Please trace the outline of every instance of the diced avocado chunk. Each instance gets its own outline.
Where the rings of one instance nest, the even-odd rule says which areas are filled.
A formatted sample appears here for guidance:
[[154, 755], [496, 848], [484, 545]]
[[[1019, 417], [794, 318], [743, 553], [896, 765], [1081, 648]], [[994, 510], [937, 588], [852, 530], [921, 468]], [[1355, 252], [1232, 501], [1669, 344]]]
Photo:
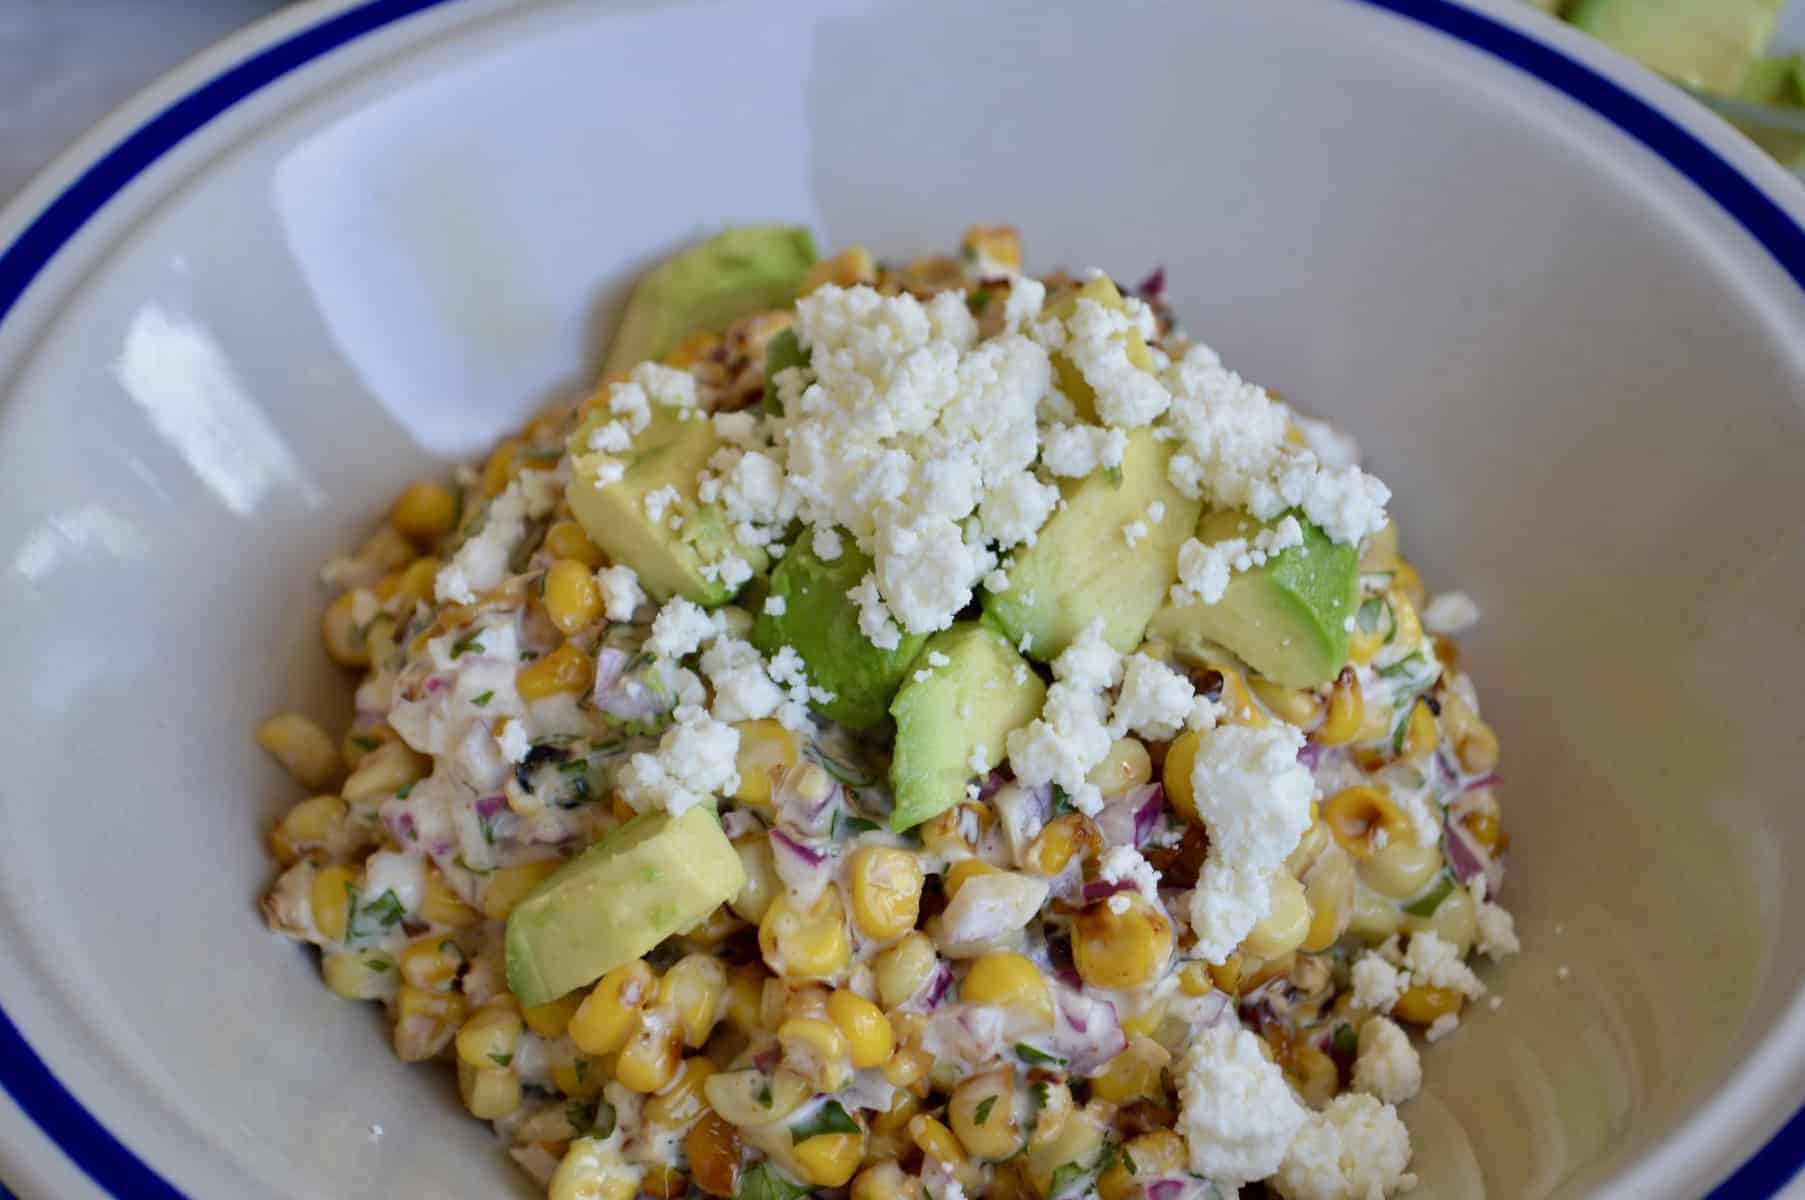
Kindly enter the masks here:
[[785, 328], [772, 338], [766, 349], [763, 407], [768, 414], [782, 416], [783, 409], [776, 381], [777, 375], [787, 368], [808, 366], [810, 356], [803, 350], [798, 336], [793, 328]]
[[[1006, 736], [1040, 715], [1047, 687], [1000, 633], [976, 622], [961, 622], [929, 637], [890, 707], [897, 729], [891, 774], [895, 802], [891, 828], [900, 832], [930, 819], [964, 799], [967, 782], [988, 772], [1004, 759]], [[945, 655], [946, 665], [933, 667], [937, 655]], [[925, 670], [931, 673], [917, 680], [914, 674]]]
[[[704, 413], [682, 419], [682, 410], [653, 405], [650, 423], [633, 438], [629, 450], [613, 453], [590, 451], [590, 434], [612, 419], [604, 405], [581, 424], [569, 441], [573, 475], [566, 494], [574, 514], [590, 538], [614, 561], [633, 567], [647, 591], [660, 601], [679, 594], [705, 607], [726, 603], [744, 583], [729, 584], [717, 567], [733, 557], [744, 560], [756, 575], [769, 564], [765, 549], [737, 544], [731, 524], [718, 506], [698, 501], [698, 476], [722, 442]], [[602, 473], [612, 463], [626, 465], [621, 479], [603, 484]], [[656, 493], [669, 502], [648, 511], [646, 497]]]
[[629, 820], [534, 887], [513, 909], [507, 921], [505, 951], [508, 986], [526, 1007], [547, 1003], [650, 951], [664, 939], [694, 927], [744, 886], [744, 868], [710, 806], [697, 805], [674, 817], [663, 811], [649, 811]]
[[[1232, 575], [1223, 596], [1215, 604], [1166, 605], [1154, 617], [1147, 631], [1148, 638], [1165, 642], [1181, 655], [1196, 657], [1208, 642], [1228, 649], [1259, 674], [1284, 686], [1310, 688], [1334, 678], [1346, 663], [1349, 638], [1348, 620], [1355, 610], [1358, 593], [1358, 548], [1333, 542], [1318, 527], [1298, 517], [1303, 529], [1303, 544], [1286, 549], [1260, 566]], [[1199, 524], [1196, 536], [1207, 545], [1233, 537], [1253, 538], [1261, 526], [1246, 514], [1231, 509], [1208, 513]]]
[[1784, 0], [1575, 0], [1565, 14], [1568, 21], [1652, 69], [1688, 85], [1723, 94], [1730, 94], [1742, 83], [1746, 70], [1764, 51]]
[[842, 553], [833, 561], [824, 561], [813, 551], [813, 528], [804, 530], [772, 571], [769, 594], [783, 601], [781, 616], [763, 612], [755, 622], [751, 640], [768, 656], [787, 644], [804, 658], [811, 683], [836, 694], [832, 701], [815, 706], [830, 719], [855, 729], [869, 729], [884, 722], [890, 703], [927, 636], [903, 634], [897, 648], [885, 651], [873, 645], [860, 630], [858, 609], [847, 595], [873, 566], [870, 558], [855, 548], [849, 535], [842, 535]]
[[664, 261], [641, 277], [632, 292], [608, 350], [603, 373], [605, 377], [627, 371], [642, 361], [661, 359], [687, 337], [696, 333], [720, 333], [740, 317], [764, 310], [786, 307], [795, 301], [809, 268], [817, 257], [812, 235], [805, 228], [777, 225], [733, 227]]
[[[1040, 530], [1034, 545], [1015, 550], [1007, 590], [984, 596], [986, 620], [1005, 634], [1011, 645], [1024, 645], [1031, 658], [1052, 660], [1097, 617], [1103, 618], [1105, 641], [1124, 653], [1138, 646], [1148, 622], [1177, 578], [1177, 550], [1193, 533], [1202, 502], [1185, 498], [1171, 483], [1166, 469], [1173, 449], [1142, 428], [1129, 436], [1118, 480], [1102, 473], [1060, 484], [1066, 503]], [[1123, 527], [1143, 522], [1147, 530], [1131, 548]], [[1164, 506], [1161, 520], [1155, 521], [1148, 511], [1155, 503]]]
[[[1065, 353], [1054, 353], [1052, 363], [1061, 391], [1071, 400], [1078, 415], [1084, 421], [1095, 424], [1098, 420], [1094, 391], [1076, 364]], [[1115, 284], [1108, 277], [1098, 276], [1088, 280], [1076, 291], [1049, 305], [1043, 315], [1067, 319], [1075, 312], [1080, 299], [1093, 300], [1107, 310], [1125, 311], [1125, 304]], [[1131, 327], [1121, 337], [1126, 342], [1129, 361], [1150, 373], [1153, 369], [1153, 360], [1141, 332]]]

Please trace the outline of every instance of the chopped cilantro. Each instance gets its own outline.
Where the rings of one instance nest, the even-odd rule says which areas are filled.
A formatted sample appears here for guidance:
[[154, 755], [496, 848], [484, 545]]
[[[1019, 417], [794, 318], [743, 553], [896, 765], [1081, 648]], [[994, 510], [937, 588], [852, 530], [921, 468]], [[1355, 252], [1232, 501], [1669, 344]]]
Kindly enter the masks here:
[[990, 1096], [981, 1101], [975, 1109], [974, 1124], [981, 1125], [986, 1123], [995, 1105], [997, 1096]]
[[362, 734], [353, 734], [349, 739], [353, 745], [362, 750], [367, 752], [376, 750], [381, 744], [378, 739]]
[[484, 631], [479, 629], [471, 631], [454, 641], [450, 653], [450, 658], [454, 660], [471, 651], [478, 651], [482, 649], [481, 638]]
[[491, 689], [480, 694], [472, 699], [471, 704], [478, 706], [483, 706], [488, 704], [495, 694]]
[[1091, 1169], [1077, 1162], [1069, 1162], [1059, 1166], [1053, 1173], [1047, 1194], [1049, 1200], [1053, 1200], [1070, 1195], [1075, 1196], [1088, 1185], [1091, 1175]]
[[1452, 891], [1455, 885], [1453, 876], [1444, 870], [1430, 890], [1411, 904], [1403, 906], [1403, 911], [1411, 915], [1426, 918], [1431, 916]]
[[1357, 1054], [1358, 1046], [1357, 1035], [1351, 1025], [1346, 1023], [1339, 1023], [1334, 1028], [1331, 1035], [1331, 1040], [1335, 1049], [1342, 1054], [1352, 1056]]
[[1015, 1047], [1015, 1052], [1022, 1061], [1032, 1065], [1039, 1065], [1057, 1067], [1064, 1067], [1067, 1063], [1067, 1059], [1046, 1052], [1024, 1043], [1018, 1043]]
[[852, 766], [838, 761], [821, 752], [818, 748], [811, 746], [807, 752], [809, 758], [820, 765], [831, 776], [845, 786], [857, 789], [872, 787], [880, 782], [876, 777], [862, 773]]
[[814, 1193], [813, 1186], [790, 1179], [767, 1161], [760, 1161], [748, 1168], [742, 1178], [735, 1200], [803, 1200]]
[[521, 662], [530, 662], [535, 660], [538, 656], [538, 652], [531, 650], [522, 650], [519, 657]]
[[994, 298], [994, 293], [986, 288], [979, 288], [970, 295], [967, 302], [970, 312], [975, 316], [981, 316]]
[[588, 1058], [579, 1056], [573, 1059], [572, 1066], [577, 1084], [582, 1085], [591, 1066], [591, 1062]]
[[827, 1099], [804, 1118], [788, 1125], [793, 1145], [798, 1145], [814, 1137], [830, 1134], [860, 1133], [860, 1126], [837, 1100]]
[[1068, 794], [1063, 787], [1056, 783], [1052, 785], [1053, 791], [1053, 797], [1052, 812], [1054, 816], [1064, 815], [1075, 810], [1071, 802]]
[[1120, 465], [1105, 466], [1102, 473], [1106, 481], [1113, 487], [1120, 487], [1123, 482], [1123, 473]]
[[409, 796], [414, 788], [415, 784], [411, 782], [399, 788], [396, 794], [397, 798], [401, 800], [406, 800]]
[[508, 1067], [511, 1063], [513, 1055], [510, 1053], [492, 1053], [487, 1056], [500, 1067]]
[[366, 965], [369, 970], [376, 973], [384, 973], [394, 965], [387, 959], [380, 956], [372, 956], [366, 959]]
[[[347, 908], [345, 940], [349, 942], [395, 926], [405, 917], [405, 909], [393, 890], [386, 890], [373, 901], [361, 904], [358, 890], [347, 883]], [[359, 921], [374, 922], [375, 928], [367, 924], [359, 929]]]
[[756, 1101], [761, 1107], [768, 1108], [772, 1107], [773, 1101], [773, 1095], [770, 1083], [766, 1080], [756, 1095]]
[[831, 834], [834, 838], [855, 836], [859, 833], [880, 829], [879, 824], [866, 818], [836, 813]]

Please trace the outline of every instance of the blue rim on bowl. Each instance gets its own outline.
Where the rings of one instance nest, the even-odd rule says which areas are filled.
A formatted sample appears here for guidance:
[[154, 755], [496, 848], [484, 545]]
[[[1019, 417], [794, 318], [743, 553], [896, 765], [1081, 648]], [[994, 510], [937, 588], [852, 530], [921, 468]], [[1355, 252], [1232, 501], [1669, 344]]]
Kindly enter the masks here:
[[[265, 47], [188, 92], [124, 136], [48, 203], [0, 253], [0, 320], [4, 320], [48, 263], [121, 190], [191, 135], [258, 91], [351, 42], [451, 0], [365, 0]], [[1409, 19], [1485, 52], [1552, 87], [1605, 118], [1666, 161], [1742, 226], [1796, 282], [1805, 288], [1805, 229], [1750, 180], [1693, 133], [1632, 92], [1558, 49], [1450, 0], [1351, 0]], [[25, 1114], [103, 1191], [115, 1197], [182, 1200], [182, 1193], [104, 1127], [54, 1075], [0, 1008], [0, 1085]], [[1775, 1196], [1805, 1165], [1805, 1109], [1795, 1113], [1759, 1150], [1713, 1189], [1705, 1200], [1751, 1200]]]

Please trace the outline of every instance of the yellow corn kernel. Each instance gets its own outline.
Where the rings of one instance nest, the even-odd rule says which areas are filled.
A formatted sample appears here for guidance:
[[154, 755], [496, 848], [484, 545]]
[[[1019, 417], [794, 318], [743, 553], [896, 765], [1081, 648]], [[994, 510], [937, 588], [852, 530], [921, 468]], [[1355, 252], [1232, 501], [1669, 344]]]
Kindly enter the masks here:
[[551, 1068], [551, 1076], [554, 1085], [561, 1094], [576, 1099], [587, 1099], [600, 1094], [612, 1077], [612, 1059], [597, 1059], [579, 1054], [556, 1057]]
[[426, 990], [404, 985], [397, 990], [393, 1012], [392, 1047], [398, 1058], [408, 1062], [424, 1061], [437, 1056], [451, 1040], [463, 1021], [467, 1007], [466, 997], [456, 992]]
[[480, 923], [482, 915], [465, 903], [452, 888], [441, 872], [429, 865], [426, 884], [420, 907], [420, 916], [431, 923], [459, 929], [468, 928]]
[[1150, 1037], [1140, 1036], [1132, 1039], [1126, 1047], [1106, 1064], [1103, 1070], [1091, 1079], [1091, 1092], [1094, 1097], [1119, 1105], [1143, 1098], [1158, 1098], [1163, 1091], [1162, 1073], [1172, 1062], [1172, 1054]]
[[723, 1198], [734, 1197], [738, 1189], [738, 1178], [743, 1150], [737, 1130], [718, 1114], [708, 1111], [690, 1129], [684, 1140], [684, 1155], [689, 1165], [695, 1185], [707, 1195]]
[[1253, 692], [1270, 711], [1281, 720], [1300, 728], [1309, 729], [1323, 716], [1323, 700], [1312, 691], [1280, 685], [1262, 678], [1254, 678], [1250, 683]]
[[1208, 970], [1208, 965], [1200, 961], [1187, 962], [1179, 971], [1179, 988], [1185, 995], [1196, 996], [1207, 995], [1216, 989]]
[[1097, 786], [1106, 796], [1143, 785], [1151, 778], [1152, 770], [1150, 755], [1145, 745], [1131, 736], [1114, 739], [1104, 758], [1088, 773], [1087, 782]]
[[850, 990], [838, 989], [829, 996], [827, 1003], [828, 1016], [844, 1035], [848, 1045], [852, 1066], [856, 1069], [866, 1069], [880, 1066], [890, 1057], [895, 1045], [893, 1029], [889, 1020], [877, 1005]]
[[1233, 953], [1220, 964], [1207, 964], [1207, 971], [1211, 979], [1219, 989], [1231, 994], [1238, 994], [1244, 965], [1241, 954]]
[[687, 336], [663, 357], [662, 364], [678, 370], [688, 370], [708, 356], [722, 342], [720, 336], [703, 331], [698, 331]]
[[937, 952], [931, 940], [924, 933], [912, 932], [874, 958], [871, 964], [876, 981], [880, 1000], [885, 1009], [895, 1009], [916, 994], [939, 964]]
[[1404, 991], [1391, 1010], [1391, 1014], [1399, 1019], [1426, 1026], [1445, 1015], [1458, 1014], [1464, 1002], [1464, 995], [1456, 989], [1440, 988], [1422, 984], [1414, 984]]
[[1412, 564], [1400, 557], [1395, 567], [1391, 585], [1394, 591], [1403, 597], [1415, 608], [1421, 609], [1427, 596], [1421, 575]]
[[503, 440], [485, 463], [480, 474], [480, 485], [486, 496], [494, 497], [504, 491], [515, 473], [520, 453], [525, 444], [518, 438], [509, 438]]
[[739, 782], [734, 798], [744, 804], [765, 808], [770, 806], [774, 779], [796, 766], [800, 759], [801, 748], [798, 736], [773, 718], [738, 722], [735, 727], [740, 735], [736, 764]]
[[1050, 820], [1029, 844], [1022, 856], [1025, 869], [1047, 876], [1059, 875], [1074, 858], [1101, 846], [1102, 838], [1094, 822], [1084, 814], [1073, 812], [1063, 814]]
[[793, 1017], [783, 1022], [778, 1031], [778, 1039], [783, 1051], [783, 1064], [810, 1082], [818, 1091], [829, 1092], [836, 1091], [849, 1081], [852, 1068], [850, 1044], [845, 1034], [832, 1021], [811, 1017]]
[[864, 1137], [862, 1133], [818, 1134], [794, 1146], [791, 1152], [803, 1181], [817, 1187], [840, 1187], [845, 1185], [858, 1169], [864, 1155]]
[[875, 1163], [864, 1170], [852, 1181], [851, 1200], [921, 1200], [923, 1193], [919, 1179], [906, 1175], [894, 1160], [884, 1160]]
[[966, 230], [962, 243], [962, 250], [967, 258], [982, 263], [992, 264], [1010, 272], [1019, 271], [1023, 259], [1019, 235], [1013, 226], [982, 226], [974, 225]]
[[749, 1035], [763, 1028], [760, 1012], [765, 983], [769, 977], [760, 963], [748, 963], [733, 969], [730, 974], [724, 1004], [724, 1016], [729, 1027], [742, 1034]]
[[1346, 932], [1370, 944], [1377, 944], [1403, 928], [1405, 917], [1396, 901], [1365, 888], [1355, 888], [1352, 908], [1348, 916]]
[[567, 1032], [579, 1049], [590, 1056], [617, 1053], [627, 1041], [634, 1016], [639, 1009], [654, 998], [656, 981], [650, 966], [641, 958], [617, 967], [605, 974], [578, 1006], [569, 1023]]
[[1361, 882], [1383, 895], [1396, 899], [1405, 899], [1414, 896], [1439, 874], [1443, 866], [1443, 859], [1438, 845], [1421, 846], [1413, 834], [1391, 841], [1375, 851], [1359, 865], [1358, 874]]
[[1179, 736], [1169, 745], [1162, 769], [1162, 780], [1165, 798], [1191, 823], [1199, 820], [1192, 783], [1193, 769], [1202, 735], [1200, 731], [1189, 730]]
[[256, 732], [257, 743], [271, 754], [295, 780], [310, 789], [322, 789], [336, 783], [343, 773], [340, 755], [329, 734], [314, 721], [298, 713], [285, 713], [269, 719]]
[[1303, 942], [1310, 929], [1311, 915], [1303, 885], [1293, 876], [1281, 871], [1271, 876], [1269, 912], [1252, 927], [1243, 944], [1245, 952], [1262, 959], [1273, 959], [1293, 951]]
[[1124, 1033], [1129, 1036], [1152, 1036], [1163, 1023], [1169, 1009], [1170, 997], [1162, 995], [1148, 997], [1139, 1009], [1122, 1018], [1121, 1025]]
[[866, 844], [853, 853], [849, 866], [849, 881], [854, 919], [861, 933], [874, 940], [887, 940], [901, 935], [914, 928], [919, 916], [924, 877], [919, 860], [914, 853], [898, 847]]
[[386, 742], [364, 757], [342, 787], [341, 794], [348, 804], [355, 805], [378, 796], [394, 792], [426, 776], [429, 764], [402, 741]]
[[1495, 769], [1499, 759], [1499, 741], [1489, 725], [1475, 717], [1471, 728], [1457, 745], [1457, 754], [1463, 767], [1470, 773], [1485, 774]]
[[908, 1130], [911, 1138], [924, 1155], [948, 1165], [956, 1165], [966, 1161], [966, 1154], [960, 1142], [946, 1125], [932, 1117], [924, 1115], [917, 1115], [909, 1121]]
[[327, 604], [322, 613], [320, 626], [322, 642], [329, 656], [343, 666], [361, 668], [369, 666], [369, 653], [363, 630], [353, 615], [357, 592], [346, 591]]
[[1051, 1026], [1054, 1018], [1052, 998], [1045, 976], [1030, 960], [1019, 954], [1000, 952], [984, 955], [974, 960], [960, 988], [960, 999], [966, 1003], [1002, 1006], [1014, 1012], [1034, 1013], [1043, 1025]]
[[1302, 877], [1333, 840], [1326, 822], [1321, 820], [1319, 807], [1313, 800], [1311, 812], [1311, 824], [1306, 828], [1297, 845], [1285, 861], [1285, 869], [1291, 874]]
[[1086, 907], [1074, 918], [1072, 930], [1073, 963], [1082, 979], [1089, 985], [1109, 989], [1136, 988], [1150, 982], [1169, 960], [1175, 943], [1171, 923], [1138, 893], [1124, 892]]
[[354, 727], [347, 731], [340, 745], [341, 756], [347, 768], [354, 771], [364, 758], [384, 744], [397, 740], [398, 736], [387, 723], [374, 726]]
[[630, 1017], [626, 1041], [621, 1049], [614, 1068], [616, 1079], [630, 1090], [646, 1094], [661, 1090], [674, 1078], [681, 1063], [682, 1034], [675, 1010], [664, 1004], [637, 1009]]
[[562, 520], [554, 523], [547, 531], [543, 545], [546, 550], [557, 558], [574, 560], [593, 570], [603, 565], [607, 561], [605, 555], [589, 537], [580, 524], [573, 520]]
[[952, 1094], [947, 1105], [947, 1124], [966, 1152], [979, 1159], [1002, 1160], [1011, 1157], [1022, 1148], [1027, 1134], [1016, 1117], [1014, 1102], [1014, 1071], [1006, 1068], [974, 1076], [962, 1082]]
[[594, 683], [594, 661], [571, 642], [565, 642], [556, 649], [519, 669], [516, 674], [516, 686], [522, 698], [529, 702], [559, 694], [587, 692]]
[[510, 1065], [523, 1028], [521, 1016], [516, 1012], [501, 1006], [491, 1005], [485, 1007], [467, 1020], [457, 1034], [456, 1052], [460, 1062], [479, 1068]]
[[1333, 1060], [1319, 1048], [1306, 1041], [1299, 1041], [1292, 1045], [1289, 1064], [1286, 1073], [1309, 1106], [1320, 1109], [1329, 1103], [1340, 1088], [1339, 1072]]
[[759, 926], [759, 946], [767, 966], [780, 977], [799, 979], [830, 979], [843, 970], [850, 959], [850, 945], [845, 923], [843, 907], [836, 889], [831, 886], [825, 889], [812, 908], [806, 911], [795, 910], [783, 894], [775, 897]]
[[1385, 645], [1385, 630], [1379, 628], [1369, 632], [1357, 626], [1349, 637], [1349, 663], [1355, 666], [1364, 666], [1372, 663]]
[[460, 1060], [458, 1066], [458, 1076], [460, 1093], [467, 1110], [480, 1119], [497, 1120], [514, 1111], [519, 1105], [521, 1097], [520, 1077], [508, 1068], [493, 1066], [483, 1068], [474, 1067]]
[[1217, 668], [1223, 680], [1221, 694], [1218, 702], [1222, 709], [1221, 721], [1225, 724], [1264, 727], [1270, 725], [1270, 720], [1255, 703], [1244, 678], [1239, 672], [1229, 668]]
[[1394, 630], [1388, 645], [1399, 655], [1406, 654], [1418, 649], [1422, 645], [1423, 633], [1417, 611], [1421, 603], [1420, 597], [1413, 598], [1398, 586], [1394, 578], [1394, 586], [1386, 595], [1386, 601], [1392, 608], [1394, 619]]
[[836, 255], [818, 262], [805, 275], [801, 293], [806, 295], [823, 286], [832, 285], [847, 287], [873, 283], [877, 277], [875, 263], [868, 249], [856, 245]]
[[410, 485], [398, 496], [390, 511], [389, 520], [395, 529], [418, 545], [429, 545], [451, 530], [457, 514], [456, 498], [449, 489], [436, 482], [422, 481]]
[[1123, 1154], [1114, 1157], [1110, 1167], [1099, 1175], [1096, 1184], [1099, 1200], [1136, 1200], [1144, 1194], [1136, 1178], [1183, 1175], [1187, 1165], [1187, 1152], [1182, 1137], [1170, 1130], [1156, 1130], [1131, 1139], [1123, 1147]]
[[1344, 667], [1334, 684], [1327, 703], [1322, 723], [1312, 736], [1319, 744], [1329, 746], [1343, 745], [1353, 740], [1360, 731], [1365, 719], [1365, 706], [1357, 675], [1351, 667]]
[[322, 977], [328, 989], [342, 998], [353, 1000], [379, 999], [384, 996], [392, 981], [391, 965], [386, 955], [370, 949], [355, 949], [323, 954], [321, 960]]
[[980, 859], [962, 859], [949, 867], [945, 873], [943, 881], [943, 890], [949, 900], [955, 897], [966, 881], [979, 875], [999, 873], [999, 869]]
[[573, 1142], [565, 1153], [549, 1183], [548, 1200], [632, 1200], [639, 1192], [639, 1169], [628, 1167], [619, 1160], [618, 1151], [604, 1150], [604, 1143], [594, 1138], [580, 1138]]
[[602, 618], [604, 606], [601, 592], [591, 568], [576, 559], [558, 559], [546, 569], [542, 590], [543, 602], [547, 615], [557, 629], [568, 636], [574, 635]]
[[539, 1038], [556, 1039], [564, 1036], [582, 998], [580, 994], [574, 993], [540, 1005], [524, 1008], [521, 1016], [527, 1028]]
[[1463, 815], [1460, 819], [1460, 823], [1477, 842], [1489, 852], [1497, 849], [1501, 838], [1501, 823], [1498, 815], [1492, 812], [1476, 809]]
[[451, 986], [463, 964], [464, 958], [456, 943], [447, 937], [434, 935], [416, 939], [403, 949], [399, 957], [400, 977], [411, 986], [424, 990], [446, 990]]
[[1347, 855], [1337, 846], [1324, 851], [1304, 878], [1305, 895], [1311, 914], [1310, 926], [1299, 948], [1308, 954], [1327, 950], [1347, 928], [1354, 902], [1354, 873]]
[[1379, 846], [1414, 839], [1414, 831], [1409, 820], [1382, 789], [1366, 785], [1358, 785], [1338, 791], [1323, 805], [1322, 813], [1337, 843], [1355, 860], [1366, 860]]
[[733, 846], [740, 860], [745, 880], [739, 892], [729, 903], [732, 911], [745, 920], [756, 924], [762, 919], [782, 885], [776, 873], [774, 856], [769, 837], [763, 831], [737, 840]]
[[350, 899], [356, 888], [358, 878], [356, 872], [343, 866], [328, 866], [315, 873], [310, 890], [310, 902], [315, 927], [327, 942], [341, 942], [345, 935]]
[[693, 1048], [703, 1046], [718, 1021], [727, 988], [727, 972], [720, 960], [709, 954], [689, 954], [671, 966], [659, 982], [656, 1002], [671, 1006], [677, 1013], [685, 1044]]
[[882, 1068], [882, 1073], [886, 1081], [896, 1088], [905, 1089], [912, 1087], [925, 1078], [934, 1065], [934, 1058], [918, 1046], [899, 1049]]
[[711, 1108], [726, 1120], [739, 1127], [755, 1127], [783, 1121], [813, 1095], [810, 1085], [792, 1071], [780, 1068], [768, 1076], [753, 1068], [716, 1073], [704, 1082], [704, 1094]]
[[962, 802], [924, 822], [916, 829], [926, 849], [950, 861], [974, 854], [975, 848], [971, 833], [981, 831], [995, 815], [991, 807]]
[[1453, 946], [1459, 955], [1464, 956], [1471, 948], [1478, 934], [1476, 905], [1471, 894], [1465, 887], [1454, 886], [1427, 916], [1406, 913], [1404, 917], [1404, 928], [1412, 933], [1433, 932]]
[[1412, 707], [1401, 749], [1403, 757], [1410, 759], [1424, 759], [1435, 750], [1439, 742], [1439, 731], [1435, 716], [1426, 701], [1418, 699]]
[[541, 881], [562, 866], [562, 859], [548, 859], [495, 869], [486, 879], [481, 899], [482, 913], [491, 920], [505, 920], [517, 903]]
[[650, 1097], [644, 1105], [643, 1114], [648, 1122], [663, 1129], [686, 1129], [709, 1111], [704, 1089], [707, 1080], [718, 1072], [715, 1064], [705, 1056], [698, 1055], [682, 1060], [677, 1075], [665, 1089]]
[[272, 829], [269, 836], [269, 843], [272, 853], [283, 866], [289, 866], [306, 856], [308, 851], [325, 846], [343, 824], [348, 808], [339, 796], [320, 794], [295, 804]]

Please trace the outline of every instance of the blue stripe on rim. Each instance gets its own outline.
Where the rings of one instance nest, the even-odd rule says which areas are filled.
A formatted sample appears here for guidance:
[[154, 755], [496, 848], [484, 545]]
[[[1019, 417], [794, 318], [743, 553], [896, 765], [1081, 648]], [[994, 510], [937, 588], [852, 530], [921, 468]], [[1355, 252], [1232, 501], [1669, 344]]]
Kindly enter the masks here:
[[[184, 96], [126, 137], [64, 190], [0, 256], [0, 320], [6, 316], [54, 255], [118, 192], [180, 142], [243, 99], [306, 64], [362, 36], [449, 0], [370, 0], [261, 51]], [[1355, 0], [1421, 23], [1484, 51], [1532, 75], [1600, 114], [1664, 159], [1741, 224], [1801, 286], [1805, 288], [1805, 231], [1755, 185], [1694, 135], [1631, 92], [1557, 50], [1511, 28], [1445, 0]], [[102, 1126], [55, 1077], [6, 1015], [0, 1010], [0, 1087], [96, 1184], [114, 1197], [150, 1200], [183, 1200], [179, 1192]], [[1805, 1163], [1805, 1110], [1799, 1111], [1749, 1160], [1711, 1192], [1705, 1200], [1744, 1200], [1774, 1197]]]

